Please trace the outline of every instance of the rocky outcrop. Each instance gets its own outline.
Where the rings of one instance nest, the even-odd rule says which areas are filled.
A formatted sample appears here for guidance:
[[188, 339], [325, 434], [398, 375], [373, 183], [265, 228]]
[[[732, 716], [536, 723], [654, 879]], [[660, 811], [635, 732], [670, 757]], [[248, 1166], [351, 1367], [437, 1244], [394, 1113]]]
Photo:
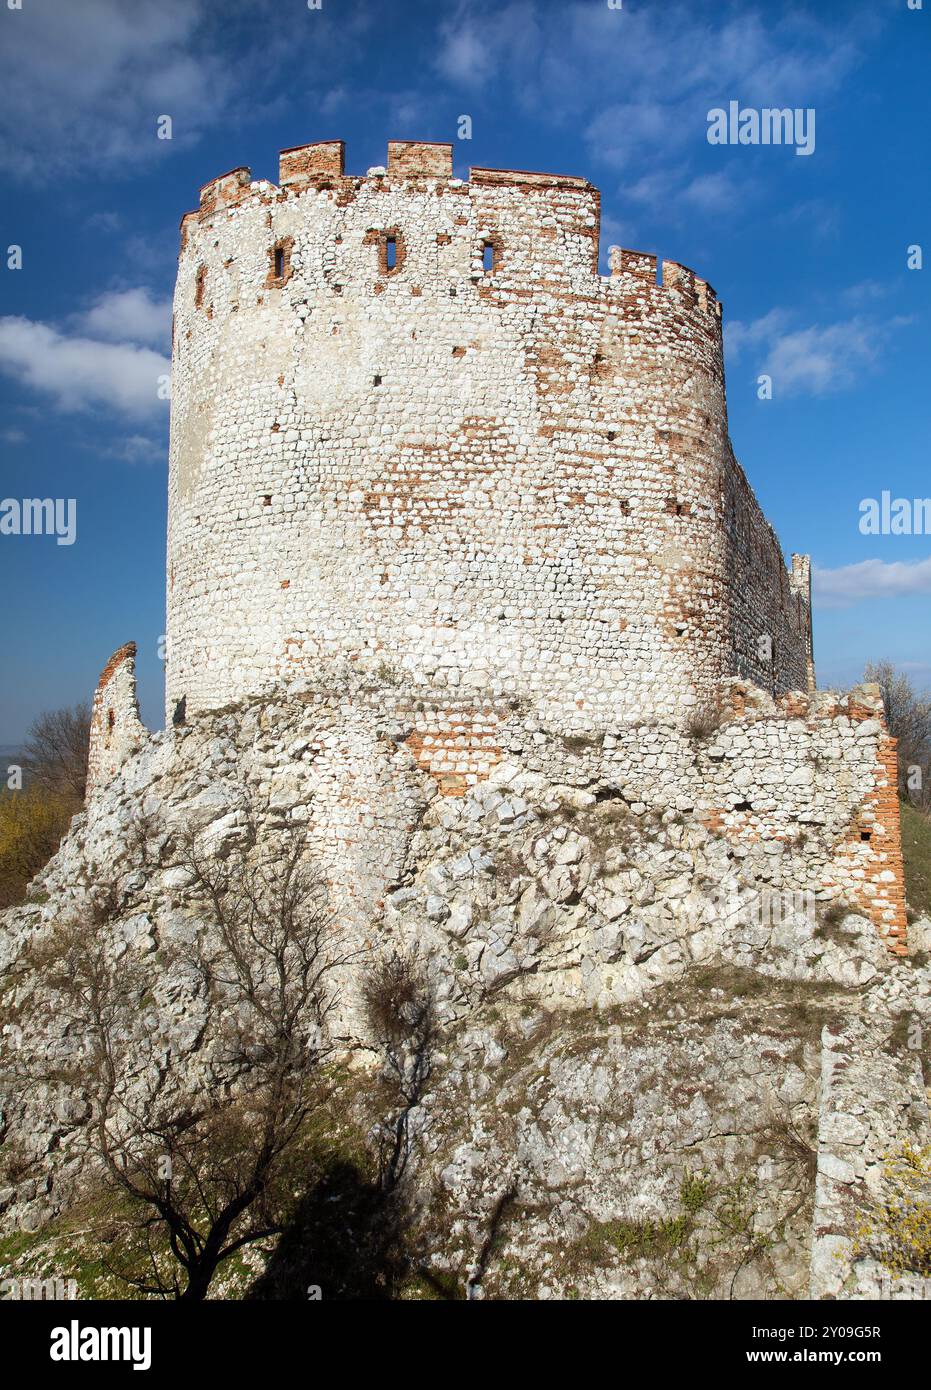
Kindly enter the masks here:
[[[111, 952], [142, 960], [153, 973], [152, 1041], [139, 1069], [166, 1055], [181, 1065], [192, 1089], [226, 1083], [211, 1043], [206, 1000], [173, 948], [208, 930], [177, 847], [190, 840], [211, 864], [278, 854], [298, 827], [327, 885], [331, 912], [352, 946], [332, 1030], [351, 1065], [345, 1109], [370, 1124], [365, 1097], [377, 1068], [358, 1000], [371, 963], [392, 954], [418, 959], [431, 981], [440, 1027], [429, 1083], [412, 1114], [412, 1218], [435, 1277], [472, 1296], [695, 1297], [860, 1296], [871, 1284], [870, 1256], [854, 1247], [858, 1212], [877, 1195], [882, 1159], [905, 1135], [927, 1143], [929, 968], [892, 954], [876, 924], [838, 893], [838, 848], [869, 795], [879, 729], [845, 708], [787, 734], [771, 708], [724, 724], [701, 742], [660, 726], [568, 740], [511, 712], [498, 726], [496, 760], [485, 777], [445, 785], [414, 734], [430, 714], [348, 683], [342, 692], [309, 690], [301, 701], [253, 701], [151, 736], [93, 795], [23, 907], [3, 913], [0, 943], [7, 1048], [68, 1057], [79, 1047], [40, 972], [23, 970], [31, 952], [67, 919], [83, 920]], [[73, 1098], [42, 1086], [4, 1106], [4, 1141], [41, 1158], [43, 1178], [7, 1183], [0, 1202], [8, 1229], [41, 1230], [94, 1176], [85, 1114]], [[831, 781], [820, 781], [823, 750], [829, 750]]]

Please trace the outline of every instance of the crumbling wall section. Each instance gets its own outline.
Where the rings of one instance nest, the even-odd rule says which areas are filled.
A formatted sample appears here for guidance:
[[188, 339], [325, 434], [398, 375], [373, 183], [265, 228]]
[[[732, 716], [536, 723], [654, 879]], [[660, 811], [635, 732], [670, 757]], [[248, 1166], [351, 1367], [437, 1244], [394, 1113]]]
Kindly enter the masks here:
[[111, 657], [102, 671], [93, 697], [88, 760], [87, 795], [89, 799], [110, 781], [125, 761], [136, 752], [149, 735], [140, 719], [135, 676], [136, 643], [130, 642], [120, 647]]

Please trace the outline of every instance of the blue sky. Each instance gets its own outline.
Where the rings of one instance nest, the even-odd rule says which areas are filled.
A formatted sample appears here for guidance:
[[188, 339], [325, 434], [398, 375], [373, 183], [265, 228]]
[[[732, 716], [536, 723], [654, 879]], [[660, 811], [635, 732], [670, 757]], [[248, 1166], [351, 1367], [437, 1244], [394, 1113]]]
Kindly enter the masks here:
[[[242, 0], [25, 0], [21, 11], [0, 7], [0, 178], [0, 450], [3, 497], [76, 498], [76, 544], [58, 547], [53, 537], [0, 535], [0, 590], [4, 597], [0, 744], [16, 743], [37, 712], [89, 697], [107, 656], [130, 637], [138, 642], [143, 717], [161, 726], [167, 406], [155, 389], [167, 359], [178, 220], [208, 179], [240, 163], [275, 181], [278, 149], [318, 139], [344, 138], [351, 173], [384, 162], [388, 138], [453, 140], [457, 174], [474, 164], [583, 174], [602, 189], [602, 244], [649, 250], [691, 266], [714, 285], [725, 306], [731, 439], [786, 552], [811, 552], [816, 569], [815, 645], [820, 685], [851, 684], [869, 659], [888, 658], [931, 686], [931, 538], [861, 534], [859, 504], [864, 498], [929, 496], [928, 309], [930, 268], [908, 270], [908, 247], [931, 251], [929, 76], [931, 2], [912, 10], [906, 0], [819, 0], [815, 3], [627, 0], [616, 10], [604, 0], [378, 4], [373, 0]], [[808, 157], [787, 146], [709, 145], [707, 112], [732, 101], [744, 107], [814, 108], [816, 140]], [[758, 400], [759, 374], [772, 376], [773, 399]], [[472, 117], [472, 140], [457, 139], [461, 115]], [[172, 117], [172, 140], [156, 138], [162, 115]], [[22, 269], [8, 269], [10, 246], [22, 247]]]

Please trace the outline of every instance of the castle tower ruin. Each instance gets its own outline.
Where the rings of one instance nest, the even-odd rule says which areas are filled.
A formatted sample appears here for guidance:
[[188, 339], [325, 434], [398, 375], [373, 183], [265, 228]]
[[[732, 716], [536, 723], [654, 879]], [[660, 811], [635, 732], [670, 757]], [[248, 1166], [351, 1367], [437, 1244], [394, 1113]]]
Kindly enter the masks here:
[[323, 142], [281, 152], [278, 186], [236, 169], [204, 187], [198, 210], [184, 216], [174, 308], [168, 562], [168, 719], [183, 699], [188, 715], [253, 694], [324, 677], [348, 664], [379, 679], [471, 697], [521, 698], [553, 721], [582, 713], [594, 725], [644, 718], [673, 718], [713, 697], [721, 679], [739, 675], [774, 694], [813, 687], [808, 558], [794, 556], [791, 574], [728, 442], [720, 303], [711, 288], [685, 267], [641, 253], [612, 248], [609, 277], [598, 274], [599, 192], [580, 177], [474, 168], [467, 182], [453, 177], [451, 145], [391, 142], [386, 168], [347, 176], [342, 142]]

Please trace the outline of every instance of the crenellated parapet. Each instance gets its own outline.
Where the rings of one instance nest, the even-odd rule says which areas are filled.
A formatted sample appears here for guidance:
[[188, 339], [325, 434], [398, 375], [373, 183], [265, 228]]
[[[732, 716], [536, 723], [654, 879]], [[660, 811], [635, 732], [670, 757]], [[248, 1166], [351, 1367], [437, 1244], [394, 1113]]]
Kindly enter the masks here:
[[609, 266], [612, 280], [621, 285], [625, 279], [652, 287], [661, 287], [677, 295], [689, 307], [699, 307], [718, 319], [722, 317], [722, 307], [713, 288], [690, 269], [672, 260], [659, 261], [655, 255], [613, 246], [609, 249]]
[[334, 140], [309, 143], [280, 151], [277, 185], [264, 180], [253, 182], [248, 167], [237, 168], [210, 181], [200, 190], [200, 207], [182, 218], [182, 251], [195, 228], [253, 202], [274, 208], [308, 194], [328, 193], [345, 205], [371, 189], [381, 192], [406, 188], [413, 193], [430, 186], [435, 192], [464, 197], [493, 212], [496, 199], [507, 193], [528, 195], [528, 221], [537, 227], [550, 210], [565, 224], [567, 207], [574, 205], [579, 214], [577, 230], [588, 239], [593, 292], [612, 298], [628, 280], [672, 291], [683, 308], [701, 308], [720, 320], [722, 310], [713, 289], [691, 270], [670, 259], [662, 262], [658, 276], [656, 255], [614, 247], [609, 251], [610, 277], [598, 276], [600, 197], [598, 190], [581, 176], [472, 166], [467, 181], [453, 176], [453, 144], [436, 142], [389, 141], [386, 164], [359, 176], [345, 173], [345, 142]]

